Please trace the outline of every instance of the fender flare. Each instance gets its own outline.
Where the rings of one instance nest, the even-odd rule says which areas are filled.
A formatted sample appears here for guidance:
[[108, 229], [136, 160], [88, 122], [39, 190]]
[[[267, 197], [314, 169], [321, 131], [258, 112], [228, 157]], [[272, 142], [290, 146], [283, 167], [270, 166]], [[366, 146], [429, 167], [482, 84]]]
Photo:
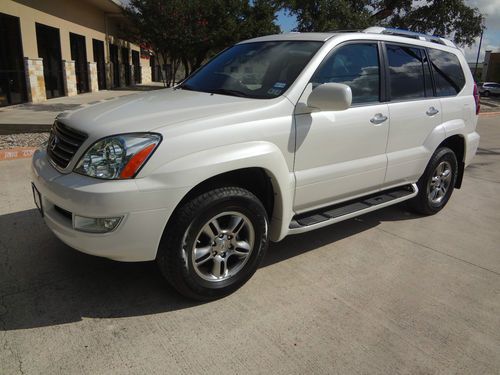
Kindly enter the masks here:
[[273, 214], [270, 225], [270, 237], [272, 241], [280, 241], [287, 233], [289, 224], [293, 216], [293, 203], [295, 184], [294, 172], [289, 170], [288, 166], [283, 156], [283, 152], [273, 143], [261, 141], [244, 142], [204, 150], [184, 156], [166, 163], [152, 172], [155, 179], [161, 179], [163, 185], [173, 189], [185, 188], [187, 194], [198, 185], [209, 179], [228, 172], [248, 168], [260, 168], [264, 170], [271, 180], [275, 196]]
[[441, 124], [433, 129], [429, 134], [424, 142], [424, 146], [429, 152], [431, 156], [442, 142], [451, 137], [457, 135], [464, 137], [464, 133], [466, 128], [466, 125], [464, 121], [459, 119], [455, 119]]

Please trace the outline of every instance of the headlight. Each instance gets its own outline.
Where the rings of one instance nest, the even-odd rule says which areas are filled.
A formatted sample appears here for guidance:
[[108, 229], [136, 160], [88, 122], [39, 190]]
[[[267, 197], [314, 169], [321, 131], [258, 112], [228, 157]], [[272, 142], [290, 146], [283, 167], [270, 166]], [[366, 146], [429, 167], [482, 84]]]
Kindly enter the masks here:
[[87, 176], [105, 179], [124, 179], [133, 178], [151, 155], [161, 141], [161, 136], [157, 134], [143, 133], [145, 134], [126, 134], [108, 137], [100, 140], [93, 144], [80, 159], [74, 171]]

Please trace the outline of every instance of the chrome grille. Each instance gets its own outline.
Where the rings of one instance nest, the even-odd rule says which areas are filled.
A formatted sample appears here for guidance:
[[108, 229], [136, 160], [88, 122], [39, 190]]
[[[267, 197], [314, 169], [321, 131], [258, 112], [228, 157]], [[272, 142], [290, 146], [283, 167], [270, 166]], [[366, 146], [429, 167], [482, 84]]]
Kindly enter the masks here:
[[82, 144], [86, 139], [88, 135], [70, 128], [58, 121], [56, 121], [52, 128], [47, 147], [47, 152], [52, 162], [57, 166], [61, 168], [66, 168], [69, 163]]

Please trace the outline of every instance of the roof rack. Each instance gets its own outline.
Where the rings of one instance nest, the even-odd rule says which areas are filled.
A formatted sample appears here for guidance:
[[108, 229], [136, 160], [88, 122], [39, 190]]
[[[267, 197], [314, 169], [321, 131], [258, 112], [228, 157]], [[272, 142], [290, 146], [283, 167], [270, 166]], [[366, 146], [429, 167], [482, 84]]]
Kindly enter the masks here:
[[428, 41], [435, 43], [452, 47], [457, 48], [455, 44], [451, 41], [447, 39], [437, 36], [420, 33], [414, 32], [407, 30], [399, 29], [395, 28], [375, 27], [370, 27], [362, 31], [366, 33], [385, 34], [404, 37], [421, 40]]

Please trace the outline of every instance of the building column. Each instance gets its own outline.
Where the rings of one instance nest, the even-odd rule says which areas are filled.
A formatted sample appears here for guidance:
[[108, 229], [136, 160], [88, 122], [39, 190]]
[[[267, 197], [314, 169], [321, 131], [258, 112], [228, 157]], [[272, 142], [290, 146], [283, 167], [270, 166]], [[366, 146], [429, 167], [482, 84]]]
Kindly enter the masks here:
[[120, 80], [119, 85], [120, 83], [120, 87], [124, 87], [126, 86], [125, 77], [125, 65], [123, 63], [119, 63], [119, 68]]
[[76, 96], [78, 92], [77, 91], [76, 73], [75, 68], [75, 61], [71, 60], [63, 60], [63, 79], [65, 94], [67, 96]]
[[132, 86], [136, 85], [135, 78], [135, 67], [134, 65], [130, 65], [130, 71], [131, 69], [130, 78], [130, 82], [131, 86]]
[[108, 90], [113, 88], [113, 65], [111, 62], [107, 62], [106, 64], [105, 62], [105, 71], [106, 87]]
[[25, 57], [24, 61], [25, 69], [25, 73], [28, 101], [33, 103], [37, 103], [42, 102], [46, 100], [46, 96], [44, 76], [43, 63], [43, 58], [32, 58], [32, 59]]
[[152, 74], [151, 67], [147, 65], [141, 65], [141, 76], [142, 84], [148, 84], [152, 82]]
[[88, 65], [88, 72], [89, 78], [88, 76], [89, 86], [89, 91], [91, 92], [95, 92], [99, 91], [98, 87], [98, 84], [97, 63], [93, 62], [89, 62]]

